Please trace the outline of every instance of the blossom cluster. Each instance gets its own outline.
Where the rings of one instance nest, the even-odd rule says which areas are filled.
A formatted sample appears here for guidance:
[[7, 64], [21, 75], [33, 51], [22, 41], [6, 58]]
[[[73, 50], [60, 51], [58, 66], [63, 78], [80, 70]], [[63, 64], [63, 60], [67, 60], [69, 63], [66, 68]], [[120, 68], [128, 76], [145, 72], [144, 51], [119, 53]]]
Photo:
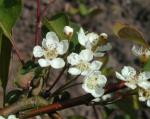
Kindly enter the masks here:
[[150, 82], [147, 80], [150, 79], [150, 72], [147, 71], [138, 73], [136, 71], [133, 67], [129, 66], [124, 66], [124, 67], [121, 71], [121, 73], [116, 72], [116, 77], [121, 80], [124, 81], [126, 86], [132, 89], [137, 89], [138, 87], [139, 99], [141, 101], [145, 101], [147, 102], [147, 106], [149, 106], [150, 108]]
[[[105, 52], [109, 51], [112, 47], [110, 43], [98, 44], [100, 43], [102, 39], [107, 40], [108, 37], [106, 33], [102, 33], [99, 35], [93, 32], [91, 33], [85, 33], [82, 27], [76, 34], [78, 37], [78, 41], [81, 46], [82, 46], [82, 50], [78, 53], [74, 52], [69, 53], [69, 39], [63, 39], [65, 40], [59, 39], [59, 38], [56, 33], [51, 31], [46, 34], [46, 38], [44, 38], [42, 42], [42, 46], [38, 45], [34, 47], [33, 52], [34, 57], [39, 58], [38, 62], [41, 67], [46, 67], [50, 66], [55, 69], [59, 69], [64, 67], [65, 65], [69, 64], [69, 67], [68, 72], [72, 75], [80, 75], [84, 76], [84, 79], [82, 87], [85, 91], [89, 93], [95, 97], [101, 97], [104, 93], [104, 88], [106, 84], [107, 80], [107, 78], [101, 73], [100, 68], [101, 68], [103, 64], [100, 60], [95, 60], [95, 57], [103, 57], [105, 54]], [[64, 34], [68, 37], [66, 38], [71, 38], [73, 34], [74, 30], [69, 26], [65, 26], [64, 29]], [[66, 58], [62, 56], [64, 55], [64, 56], [68, 55]]]

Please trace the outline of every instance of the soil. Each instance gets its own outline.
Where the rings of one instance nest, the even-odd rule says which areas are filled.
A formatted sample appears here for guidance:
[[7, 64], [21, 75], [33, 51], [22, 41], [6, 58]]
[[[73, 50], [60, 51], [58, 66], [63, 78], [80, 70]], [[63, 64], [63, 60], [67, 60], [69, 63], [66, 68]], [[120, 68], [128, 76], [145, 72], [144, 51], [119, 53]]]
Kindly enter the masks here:
[[[122, 21], [137, 27], [141, 31], [142, 31], [145, 38], [150, 43], [150, 37], [149, 33], [150, 29], [150, 0], [88, 0], [84, 3], [90, 8], [98, 8], [102, 11], [100, 13], [92, 17], [86, 16], [82, 16], [78, 14], [70, 15], [71, 20], [80, 24], [89, 31], [93, 31], [99, 33], [99, 34], [103, 32], [107, 33], [109, 37], [109, 40], [112, 44], [113, 48], [110, 54], [109, 64], [108, 65], [119, 71], [124, 65], [132, 65], [138, 67], [137, 59], [132, 55], [130, 51], [132, 47], [133, 43], [129, 43], [129, 42], [118, 39], [117, 37], [113, 35], [112, 27], [116, 21]], [[32, 56], [32, 50], [34, 46], [34, 35], [35, 31], [36, 13], [36, 0], [24, 0], [24, 7], [20, 18], [15, 26], [13, 30], [15, 41], [18, 48], [21, 53], [22, 57], [26, 60], [30, 59]], [[51, 4], [47, 11], [47, 15], [49, 18], [55, 14], [61, 11], [70, 12], [66, 10], [68, 10], [68, 6], [72, 6], [78, 8], [79, 6], [78, 2], [73, 0], [58, 0]], [[92, 108], [87, 106], [80, 106], [61, 111], [61, 114], [65, 117], [72, 115], [82, 115], [87, 117], [87, 119], [91, 119], [94, 117]], [[13, 50], [10, 71], [10, 77], [8, 87], [8, 91], [15, 87], [12, 83], [16, 77], [18, 69], [21, 66]], [[73, 92], [72, 96], [77, 96], [84, 93], [84, 92], [81, 88], [71, 89], [72, 93]], [[41, 0], [41, 8], [43, 9], [46, 4], [47, 0]], [[102, 111], [102, 107], [100, 106], [96, 108], [98, 108], [100, 118], [101, 117], [100, 112]]]

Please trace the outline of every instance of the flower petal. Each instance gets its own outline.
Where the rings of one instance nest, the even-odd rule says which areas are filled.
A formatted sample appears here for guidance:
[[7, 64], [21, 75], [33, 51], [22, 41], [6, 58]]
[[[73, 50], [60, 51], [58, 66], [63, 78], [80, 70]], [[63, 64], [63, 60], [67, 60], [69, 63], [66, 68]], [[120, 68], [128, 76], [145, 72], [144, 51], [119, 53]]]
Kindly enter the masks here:
[[135, 89], [137, 87], [136, 84], [133, 84], [129, 82], [130, 83], [126, 82], [125, 85], [130, 88], [133, 89]]
[[103, 63], [99, 61], [93, 61], [90, 66], [91, 69], [94, 70], [99, 70], [101, 67]]
[[7, 119], [20, 119], [15, 117], [17, 116], [14, 115], [9, 115]]
[[42, 57], [43, 55], [43, 50], [41, 46], [35, 46], [33, 49], [33, 53], [34, 57]]
[[85, 61], [91, 61], [93, 58], [93, 52], [91, 50], [87, 49], [83, 50], [82, 50], [79, 55], [82, 60]]
[[124, 67], [121, 72], [123, 76], [127, 79], [134, 77], [136, 74], [136, 72], [134, 68], [130, 66], [124, 66]]
[[98, 80], [98, 84], [100, 87], [104, 87], [105, 86], [107, 82], [107, 78], [103, 75], [99, 74], [98, 77], [97, 82]]
[[59, 69], [64, 67], [65, 65], [65, 63], [63, 59], [61, 58], [56, 58], [50, 61], [52, 67], [56, 69]]
[[44, 59], [39, 59], [38, 62], [41, 67], [47, 67], [51, 65], [50, 62], [50, 60]]
[[64, 40], [62, 41], [58, 44], [57, 49], [58, 54], [62, 55], [67, 52], [69, 45], [68, 40]]
[[109, 43], [106, 44], [101, 46], [96, 49], [97, 52], [101, 52], [108, 51], [112, 49], [112, 45]]
[[46, 40], [49, 40], [59, 42], [59, 38], [57, 36], [55, 32], [48, 32], [46, 35]]
[[76, 65], [80, 62], [80, 58], [78, 54], [74, 53], [71, 53], [67, 58], [68, 63], [72, 65]]
[[144, 97], [139, 97], [139, 101], [143, 101], [142, 102], [146, 101], [146, 98]]
[[146, 103], [149, 108], [150, 106], [150, 100], [147, 100], [147, 103]]
[[116, 73], [116, 77], [121, 80], [126, 81], [126, 80], [120, 73], [116, 72], [114, 73]]
[[0, 115], [0, 119], [6, 119], [4, 117]]
[[140, 81], [139, 83], [138, 81], [138, 86], [144, 89], [150, 89], [150, 82], [148, 81]]
[[70, 68], [69, 68], [68, 72], [73, 75], [78, 75], [82, 72], [80, 70], [74, 67]]
[[102, 87], [98, 87], [91, 93], [94, 97], [98, 98], [96, 97], [101, 97], [104, 93], [104, 89]]
[[88, 41], [88, 40], [84, 32], [83, 28], [80, 28], [79, 32], [78, 33], [78, 39], [80, 44], [84, 46], [85, 46]]
[[143, 72], [139, 74], [138, 79], [139, 80], [146, 80], [150, 79], [150, 72]]

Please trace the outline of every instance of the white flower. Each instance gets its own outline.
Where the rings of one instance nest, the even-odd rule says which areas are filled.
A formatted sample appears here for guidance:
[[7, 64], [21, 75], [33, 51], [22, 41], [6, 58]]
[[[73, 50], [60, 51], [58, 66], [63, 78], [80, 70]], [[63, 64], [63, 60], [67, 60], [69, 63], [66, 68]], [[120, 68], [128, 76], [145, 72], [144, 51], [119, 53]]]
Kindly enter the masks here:
[[85, 91], [89, 93], [97, 99], [99, 97], [101, 97], [104, 93], [104, 88], [106, 84], [107, 80], [107, 78], [103, 75], [102, 75], [100, 71], [94, 71], [92, 72], [88, 75], [85, 77], [84, 82], [82, 86], [82, 87]]
[[[38, 60], [39, 65], [42, 67], [52, 66], [53, 68], [58, 69], [64, 67], [65, 63], [63, 59], [58, 57], [60, 55], [62, 55], [66, 53], [68, 49], [69, 44], [68, 41], [69, 40], [65, 40], [59, 41], [59, 40], [56, 34], [57, 33], [52, 32], [48, 32], [45, 39], [43, 39], [42, 43], [42, 47], [40, 46], [36, 46], [34, 47], [33, 52], [34, 57], [36, 57], [41, 59]], [[42, 58], [39, 57], [44, 57]]]
[[141, 87], [145, 89], [146, 89], [150, 88], [150, 82], [147, 80], [150, 79], [150, 72], [144, 72], [137, 74], [134, 68], [130, 66], [123, 66], [125, 67], [121, 70], [121, 74], [117, 72], [116, 73], [116, 77], [121, 80], [125, 81], [125, 85], [130, 88], [133, 89], [137, 88], [137, 86]]
[[143, 89], [139, 89], [139, 93], [138, 91], [139, 97], [139, 101], [146, 102], [147, 106], [150, 107], [150, 89], [147, 90]]
[[132, 48], [132, 53], [136, 56], [142, 56], [149, 57], [150, 55], [150, 48], [144, 48], [142, 45], [141, 47], [137, 46], [134, 45]]
[[65, 26], [64, 29], [64, 33], [68, 36], [72, 36], [73, 32], [73, 28], [72, 28], [69, 26]]
[[[81, 28], [80, 29], [78, 33], [78, 37], [79, 43], [87, 49], [93, 50], [91, 49], [95, 46], [96, 46], [99, 40], [99, 35], [95, 33], [94, 32], [85, 34], [84, 30]], [[96, 49], [92, 52], [94, 52], [94, 56], [96, 57], [100, 57], [104, 56], [106, 50], [107, 51], [108, 51], [112, 49], [112, 47], [110, 43], [105, 43], [107, 44], [96, 47]], [[101, 37], [105, 39], [109, 38], [108, 37], [106, 33], [101, 33], [100, 36]]]
[[7, 119], [20, 119], [18, 118], [14, 115], [9, 115]]
[[[91, 71], [95, 70], [99, 70], [102, 65], [102, 62], [98, 61], [93, 61], [92, 60], [93, 58], [93, 52], [91, 50], [85, 49], [86, 50], [82, 50], [79, 54], [75, 53], [71, 53], [67, 58], [68, 63], [72, 65], [71, 66], [68, 71], [69, 73], [73, 75], [77, 75], [81, 74], [82, 75], [86, 75]], [[91, 61], [93, 62], [91, 63], [90, 63]]]
[[95, 32], [85, 34], [84, 30], [81, 28], [80, 29], [78, 33], [78, 37], [79, 43], [83, 46], [88, 49], [91, 49], [93, 46], [94, 45], [98, 42], [99, 37], [98, 34], [94, 33]]
[[0, 119], [6, 119], [4, 117], [0, 115]]

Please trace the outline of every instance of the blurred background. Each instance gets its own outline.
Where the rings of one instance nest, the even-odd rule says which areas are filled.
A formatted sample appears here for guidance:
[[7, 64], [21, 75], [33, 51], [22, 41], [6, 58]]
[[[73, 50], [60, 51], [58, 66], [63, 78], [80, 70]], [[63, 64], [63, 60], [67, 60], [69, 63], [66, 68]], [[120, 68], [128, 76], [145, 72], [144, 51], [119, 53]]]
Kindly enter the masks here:
[[[47, 10], [46, 16], [50, 18], [57, 13], [62, 12], [66, 12], [71, 20], [77, 23], [81, 24], [82, 27], [88, 31], [93, 31], [99, 34], [103, 32], [107, 33], [109, 37], [109, 41], [110, 41], [113, 47], [110, 53], [109, 52], [110, 57], [108, 65], [112, 66], [115, 69], [119, 71], [124, 65], [132, 65], [138, 68], [138, 60], [131, 53], [131, 49], [133, 44], [125, 41], [119, 40], [113, 33], [112, 28], [115, 22], [120, 21], [130, 24], [135, 27], [139, 29], [143, 34], [145, 38], [149, 43], [150, 37], [149, 33], [150, 29], [150, 0], [54, 0], [53, 4], [50, 4]], [[14, 28], [13, 32], [16, 44], [22, 55], [24, 59], [29, 60], [32, 56], [32, 50], [34, 46], [35, 22], [36, 24], [36, 0], [24, 0], [24, 8], [21, 16]], [[87, 106], [80, 106], [60, 111], [65, 118], [72, 115], [79, 115], [84, 116], [88, 119], [94, 119], [94, 112], [92, 108]], [[18, 69], [20, 65], [18, 60], [13, 50], [11, 65], [10, 76], [8, 87], [8, 91], [15, 87], [12, 84], [16, 76]], [[147, 107], [141, 110], [137, 110], [137, 114], [138, 116], [134, 119], [150, 119], [150, 111]], [[122, 110], [115, 110], [109, 115], [109, 119], [119, 119], [114, 115], [126, 115]], [[97, 106], [99, 119], [103, 117], [100, 115], [104, 114], [104, 107], [100, 106]], [[71, 89], [75, 96], [79, 95], [84, 91], [80, 88], [77, 89]], [[41, 9], [48, 5], [48, 0], [41, 0]], [[130, 118], [125, 118], [128, 119]]]

